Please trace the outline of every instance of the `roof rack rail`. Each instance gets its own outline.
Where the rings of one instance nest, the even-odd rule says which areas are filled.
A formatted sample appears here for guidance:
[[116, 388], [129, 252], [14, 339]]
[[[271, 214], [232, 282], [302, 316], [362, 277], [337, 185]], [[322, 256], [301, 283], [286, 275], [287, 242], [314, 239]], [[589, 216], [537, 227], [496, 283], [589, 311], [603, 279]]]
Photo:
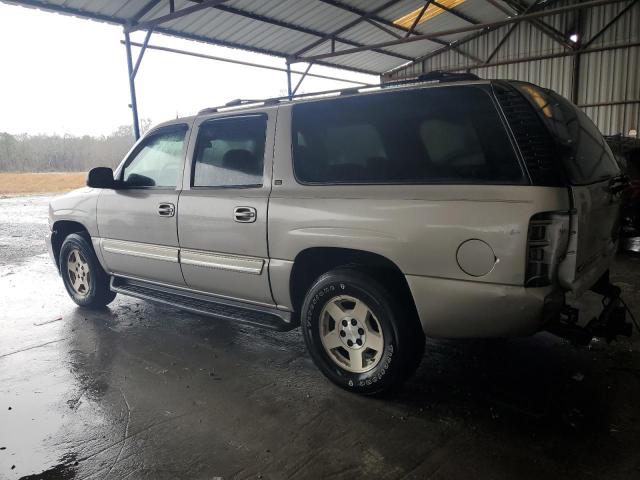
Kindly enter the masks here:
[[227, 108], [263, 103], [267, 103], [270, 99], [266, 100], [254, 99], [239, 99], [239, 98], [230, 101], [220, 106], [214, 107], [210, 107], [203, 109], [198, 112], [198, 115], [203, 114], [210, 113], [214, 113], [218, 112], [221, 108]]
[[448, 82], [481, 80], [479, 76], [471, 73], [454, 73], [437, 70], [422, 74], [413, 79], [400, 80], [379, 85], [364, 86], [296, 94], [291, 97], [285, 96], [262, 99], [237, 99], [230, 101], [223, 105], [204, 109], [199, 111], [197, 115], [213, 113], [216, 113], [224, 109], [232, 109], [236, 107], [255, 105], [274, 105], [284, 102], [291, 101], [295, 99], [333, 95], [343, 96], [356, 94], [370, 89], [391, 87], [426, 82], [438, 82], [443, 83]]
[[260, 100], [242, 99], [238, 98], [230, 101], [224, 104], [225, 107], [229, 107], [238, 106], [246, 104], [257, 103], [261, 102], [264, 100]]
[[253, 100], [247, 99], [236, 99], [219, 106], [206, 108], [199, 111], [198, 115], [221, 112], [220, 111], [237, 107], [256, 105], [264, 105], [269, 106], [296, 99], [328, 95], [349, 95], [358, 93], [364, 89], [379, 88], [378, 84], [372, 86], [352, 87], [344, 89], [338, 89], [322, 91], [302, 93], [294, 95], [290, 98], [288, 96], [274, 97], [263, 99], [257, 99]]
[[481, 80], [480, 77], [472, 73], [467, 72], [459, 73], [455, 73], [439, 70], [436, 70], [418, 75], [416, 78], [393, 81], [383, 84], [382, 87], [388, 87], [411, 84], [425, 82], [437, 82], [441, 83], [463, 81]]
[[353, 88], [349, 88], [341, 90], [339, 93], [340, 96], [350, 95], [359, 93], [360, 89], [359, 87], [351, 87]]
[[363, 91], [374, 89], [383, 89], [387, 87], [391, 87], [426, 82], [449, 82], [475, 80], [481, 80], [477, 75], [469, 73], [453, 73], [441, 71], [434, 71], [417, 76], [415, 79], [401, 80], [380, 85], [375, 85], [311, 92], [296, 94], [291, 97], [285, 96], [262, 99], [237, 99], [230, 101], [223, 105], [204, 109], [199, 111], [197, 115], [216, 113], [228, 109], [232, 109], [240, 107], [264, 105], [268, 106], [303, 98], [316, 97], [333, 95], [342, 96], [357, 94]]
[[418, 76], [418, 81], [433, 81], [446, 82], [461, 81], [476, 80], [480, 80], [480, 77], [474, 74], [469, 72], [457, 73], [448, 72], [439, 70], [435, 70]]

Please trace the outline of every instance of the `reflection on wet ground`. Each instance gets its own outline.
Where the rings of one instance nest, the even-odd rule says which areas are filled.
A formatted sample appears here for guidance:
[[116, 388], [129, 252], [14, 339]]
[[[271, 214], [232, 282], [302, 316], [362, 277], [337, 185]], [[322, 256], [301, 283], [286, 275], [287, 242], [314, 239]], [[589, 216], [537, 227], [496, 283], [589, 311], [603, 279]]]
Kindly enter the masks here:
[[[402, 389], [382, 400], [352, 396], [327, 383], [305, 353], [300, 332], [277, 333], [217, 321], [121, 296], [107, 310], [92, 312], [79, 309], [69, 300], [46, 254], [36, 251], [31, 255], [6, 258], [0, 266], [0, 314], [3, 330], [0, 339], [0, 478], [86, 479], [91, 478], [311, 478], [322, 476], [341, 478], [485, 478], [498, 479], [581, 478], [640, 479], [640, 360], [638, 336], [610, 345], [598, 341], [589, 348], [576, 348], [547, 334], [515, 340], [429, 341], [422, 367]], [[640, 257], [620, 257], [613, 275], [634, 311], [640, 311]]]

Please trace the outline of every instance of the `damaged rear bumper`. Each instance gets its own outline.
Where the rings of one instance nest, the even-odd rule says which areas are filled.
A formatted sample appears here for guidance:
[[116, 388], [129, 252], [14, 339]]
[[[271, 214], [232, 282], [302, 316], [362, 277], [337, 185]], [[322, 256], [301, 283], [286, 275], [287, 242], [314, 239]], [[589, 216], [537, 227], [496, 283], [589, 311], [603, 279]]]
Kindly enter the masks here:
[[548, 300], [545, 304], [545, 330], [581, 345], [587, 345], [595, 337], [603, 338], [610, 342], [620, 335], [630, 337], [632, 333], [632, 324], [626, 321], [626, 308], [620, 299], [621, 289], [610, 282], [608, 269], [589, 290], [602, 296], [602, 310], [598, 316], [591, 319], [584, 327], [578, 323], [579, 315], [579, 309], [566, 304], [564, 294], [556, 292]]

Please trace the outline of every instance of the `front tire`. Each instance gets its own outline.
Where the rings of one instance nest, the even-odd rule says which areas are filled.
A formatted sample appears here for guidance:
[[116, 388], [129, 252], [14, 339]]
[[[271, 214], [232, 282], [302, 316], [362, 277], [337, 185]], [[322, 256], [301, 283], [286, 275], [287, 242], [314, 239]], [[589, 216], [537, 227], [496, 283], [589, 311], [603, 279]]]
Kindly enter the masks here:
[[356, 270], [342, 268], [325, 273], [310, 288], [303, 303], [301, 315], [303, 333], [307, 347], [314, 362], [326, 377], [339, 386], [355, 393], [373, 395], [387, 391], [408, 377], [421, 361], [425, 343], [423, 333], [412, 309], [402, 303], [401, 298], [391, 294], [390, 290], [370, 276]]
[[114, 300], [116, 293], [110, 290], [109, 283], [109, 277], [102, 268], [97, 258], [90, 242], [85, 236], [78, 234], [71, 234], [65, 238], [60, 251], [59, 258], [60, 272], [66, 289], [69, 295], [78, 306], [89, 308], [102, 308]]

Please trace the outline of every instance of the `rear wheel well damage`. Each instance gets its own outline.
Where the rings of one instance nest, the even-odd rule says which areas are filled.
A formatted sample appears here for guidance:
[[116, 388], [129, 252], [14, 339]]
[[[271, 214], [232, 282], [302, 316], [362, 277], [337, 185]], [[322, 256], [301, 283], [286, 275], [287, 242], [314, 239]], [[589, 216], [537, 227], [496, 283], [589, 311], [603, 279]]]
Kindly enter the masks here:
[[305, 296], [315, 280], [325, 273], [338, 268], [345, 267], [363, 272], [388, 288], [393, 295], [414, 315], [415, 320], [419, 323], [419, 319], [413, 297], [408, 283], [405, 276], [396, 264], [384, 256], [366, 251], [352, 249], [329, 247], [317, 247], [304, 250], [297, 255], [291, 272], [289, 288], [293, 309], [299, 315]]
[[59, 261], [59, 257], [62, 245], [66, 237], [67, 237], [71, 234], [75, 233], [83, 235], [90, 239], [90, 236], [86, 228], [81, 223], [72, 221], [61, 220], [54, 223], [52, 229], [51, 243], [56, 265], [60, 269]]

